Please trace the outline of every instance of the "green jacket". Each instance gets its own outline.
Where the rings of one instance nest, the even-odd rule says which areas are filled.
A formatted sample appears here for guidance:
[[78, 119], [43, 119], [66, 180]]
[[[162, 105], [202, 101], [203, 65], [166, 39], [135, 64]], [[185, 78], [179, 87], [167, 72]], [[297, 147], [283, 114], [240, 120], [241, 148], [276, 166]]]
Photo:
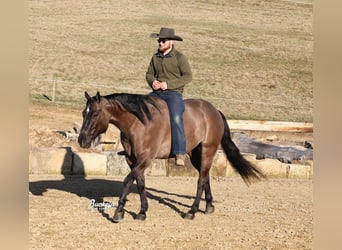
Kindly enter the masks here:
[[[146, 73], [146, 81], [152, 89], [152, 84], [154, 80], [164, 81], [167, 82], [168, 89], [164, 91], [176, 91], [182, 94], [184, 90], [184, 85], [192, 81], [192, 73], [187, 58], [180, 52], [173, 48], [169, 54], [164, 55], [158, 51], [157, 53], [153, 55]], [[162, 91], [161, 89], [157, 91]]]

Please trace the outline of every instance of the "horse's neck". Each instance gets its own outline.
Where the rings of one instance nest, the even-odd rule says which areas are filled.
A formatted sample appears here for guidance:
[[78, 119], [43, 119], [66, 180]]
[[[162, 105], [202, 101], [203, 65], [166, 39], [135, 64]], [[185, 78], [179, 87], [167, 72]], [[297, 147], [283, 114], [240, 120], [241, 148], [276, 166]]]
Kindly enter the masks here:
[[114, 116], [113, 114], [110, 120], [110, 123], [117, 127], [122, 133], [127, 134], [132, 126], [138, 119], [137, 117], [127, 111], [119, 110], [121, 111], [118, 111], [112, 112], [116, 114]]

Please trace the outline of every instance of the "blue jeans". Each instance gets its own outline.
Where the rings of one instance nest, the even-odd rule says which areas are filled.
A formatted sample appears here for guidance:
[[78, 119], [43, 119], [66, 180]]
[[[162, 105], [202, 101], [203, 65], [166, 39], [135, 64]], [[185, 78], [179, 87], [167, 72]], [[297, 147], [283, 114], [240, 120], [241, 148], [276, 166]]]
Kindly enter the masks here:
[[183, 114], [185, 110], [185, 106], [184, 101], [182, 95], [177, 92], [173, 91], [164, 91], [166, 92], [159, 91], [156, 91], [149, 94], [158, 97], [164, 100], [167, 104], [169, 109], [170, 117], [171, 130], [172, 142], [171, 152], [173, 155], [180, 154], [186, 154], [186, 142], [184, 129], [183, 118]]

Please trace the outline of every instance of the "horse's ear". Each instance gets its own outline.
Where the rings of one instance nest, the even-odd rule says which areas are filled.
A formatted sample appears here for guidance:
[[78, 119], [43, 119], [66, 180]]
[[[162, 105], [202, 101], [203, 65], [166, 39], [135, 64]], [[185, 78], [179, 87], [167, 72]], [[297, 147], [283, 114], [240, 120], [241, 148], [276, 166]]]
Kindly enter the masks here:
[[90, 95], [86, 92], [88, 91], [85, 91], [85, 97], [87, 100], [91, 99]]
[[96, 95], [96, 99], [99, 103], [101, 98], [99, 91], [97, 91]]

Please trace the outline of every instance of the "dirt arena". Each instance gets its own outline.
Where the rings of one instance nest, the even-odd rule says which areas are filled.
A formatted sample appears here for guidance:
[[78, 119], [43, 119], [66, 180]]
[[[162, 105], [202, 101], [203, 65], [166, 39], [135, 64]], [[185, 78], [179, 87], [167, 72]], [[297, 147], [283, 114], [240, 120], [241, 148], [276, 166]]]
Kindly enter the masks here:
[[[134, 216], [139, 210], [140, 202], [135, 185], [128, 199], [124, 221], [117, 223], [111, 222], [115, 207], [122, 188], [122, 177], [75, 177], [31, 175], [29, 179], [29, 219], [30, 249], [216, 249], [313, 249], [313, 180], [295, 179], [273, 179], [256, 183], [247, 188], [241, 178], [212, 178], [211, 182], [215, 208], [215, 212], [209, 216], [203, 213], [205, 202], [201, 202], [200, 210], [193, 221], [182, 219], [183, 214], [188, 211], [193, 201], [196, 188], [197, 179], [190, 177], [147, 177], [146, 182], [148, 194], [149, 208], [146, 221], [142, 222], [134, 220]], [[93, 198], [96, 204], [106, 201], [108, 206], [102, 210], [98, 210], [90, 205]]]
[[[215, 212], [209, 216], [203, 213], [205, 202], [201, 202], [201, 212], [197, 213], [193, 221], [183, 220], [182, 215], [189, 210], [194, 198], [198, 178], [190, 177], [145, 177], [148, 194], [149, 208], [146, 221], [135, 221], [134, 216], [140, 209], [140, 200], [135, 185], [127, 201], [125, 219], [121, 222], [116, 224], [111, 221], [116, 205], [121, 193], [123, 177], [94, 176], [82, 177], [67, 177], [60, 175], [29, 175], [29, 237], [30, 249], [297, 249], [313, 249], [313, 181], [306, 179], [271, 179], [246, 186], [240, 177], [226, 178], [211, 178], [211, 185], [214, 198]], [[30, 110], [30, 147], [55, 147], [69, 145], [76, 146], [74, 142], [69, 141], [53, 131], [60, 130], [65, 131], [72, 130], [73, 122], [81, 122], [80, 112], [56, 107], [31, 105]], [[90, 205], [93, 198], [98, 205], [103, 201], [109, 206], [103, 210], [98, 210]], [[313, 139], [309, 137], [300, 140]]]

